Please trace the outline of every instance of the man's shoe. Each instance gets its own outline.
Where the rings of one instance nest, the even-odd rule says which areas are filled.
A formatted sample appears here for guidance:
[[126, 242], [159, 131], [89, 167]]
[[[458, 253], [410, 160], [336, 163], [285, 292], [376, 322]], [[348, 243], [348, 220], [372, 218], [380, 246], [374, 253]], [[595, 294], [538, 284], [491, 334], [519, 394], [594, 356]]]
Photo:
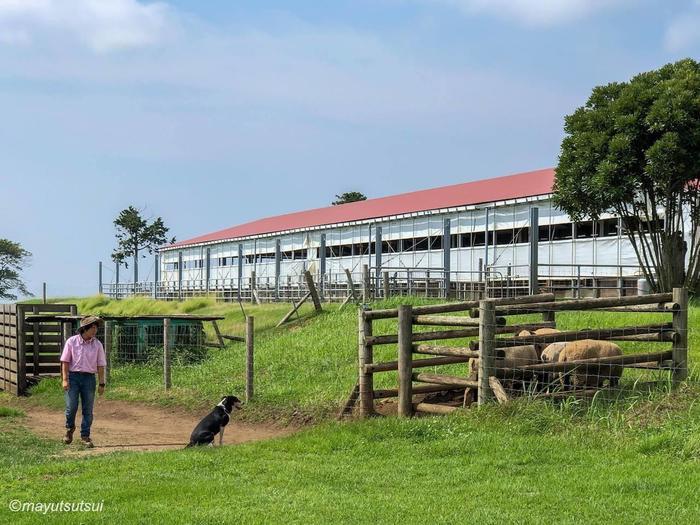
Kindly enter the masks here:
[[90, 437], [88, 436], [81, 436], [81, 441], [86, 448], [92, 448], [95, 446], [94, 445]]
[[73, 434], [75, 430], [75, 427], [71, 427], [73, 428], [67, 429], [65, 435], [63, 439], [64, 444], [70, 444], [73, 440]]

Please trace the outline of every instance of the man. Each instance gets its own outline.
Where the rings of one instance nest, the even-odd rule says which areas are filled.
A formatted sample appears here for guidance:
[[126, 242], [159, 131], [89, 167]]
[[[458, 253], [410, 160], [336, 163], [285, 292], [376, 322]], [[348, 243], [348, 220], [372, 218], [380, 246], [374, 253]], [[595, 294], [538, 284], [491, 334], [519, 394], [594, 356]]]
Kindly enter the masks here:
[[71, 337], [67, 340], [60, 358], [62, 381], [66, 406], [66, 433], [63, 440], [66, 445], [72, 443], [79, 398], [82, 406], [81, 441], [88, 449], [94, 446], [90, 436], [90, 431], [93, 418], [93, 408], [96, 385], [95, 372], [99, 378], [98, 394], [103, 396], [105, 385], [105, 375], [106, 357], [102, 343], [96, 338], [98, 327], [102, 321], [99, 317], [89, 316], [81, 320], [78, 334]]

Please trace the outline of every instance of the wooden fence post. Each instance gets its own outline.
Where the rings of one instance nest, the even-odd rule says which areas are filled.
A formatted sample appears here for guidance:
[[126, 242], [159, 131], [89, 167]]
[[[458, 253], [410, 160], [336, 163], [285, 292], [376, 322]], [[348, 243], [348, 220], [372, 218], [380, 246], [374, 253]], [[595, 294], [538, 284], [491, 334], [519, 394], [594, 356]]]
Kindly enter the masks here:
[[66, 321], [61, 323], [61, 344], [62, 350], [65, 345], [66, 341], [73, 335], [73, 322]]
[[398, 392], [399, 396], [398, 403], [398, 415], [401, 417], [410, 417], [413, 415], [412, 396], [412, 305], [399, 305], [398, 310], [398, 369], [399, 383]]
[[688, 291], [684, 288], [673, 288], [673, 302], [677, 303], [681, 308], [673, 312], [673, 328], [677, 335], [675, 335], [672, 347], [673, 357], [673, 369], [672, 378], [674, 386], [687, 379], [688, 373], [688, 364], [687, 360], [688, 348], [688, 335], [687, 331], [688, 325]]
[[[74, 335], [78, 332], [79, 322], [80, 321], [74, 320], [70, 322], [70, 332], [67, 338]], [[73, 304], [70, 307], [70, 315], [76, 317], [78, 316], [78, 310], [77, 305]]]
[[351, 297], [353, 301], [357, 300], [354, 287], [354, 283], [350, 271], [346, 268], [344, 269], [346, 276], [348, 289], [349, 293], [348, 297]]
[[225, 344], [224, 340], [220, 331], [216, 320], [212, 320], [212, 325], [215, 331], [215, 336], [216, 334], [218, 345], [219, 343], [219, 348], [223, 349], [225, 348]]
[[365, 372], [364, 365], [373, 363], [373, 347], [365, 342], [367, 338], [372, 335], [372, 321], [365, 318], [364, 313], [371, 309], [359, 307], [358, 310], [358, 353], [359, 375], [358, 381], [359, 385], [360, 416], [364, 418], [374, 414], [374, 399], [373, 376], [371, 372]]
[[385, 270], [382, 274], [383, 278], [383, 293], [384, 297], [383, 297], [386, 301], [390, 296], [390, 287], [389, 272]]
[[545, 322], [551, 322], [555, 323], [556, 322], [555, 311], [546, 311], [542, 313], [542, 320]]
[[164, 384], [165, 390], [170, 389], [171, 385], [171, 355], [170, 332], [170, 319], [164, 317], [163, 324], [164, 328], [163, 335], [163, 344], [164, 358], [163, 362]]
[[[40, 346], [40, 324], [36, 322], [32, 322], [32, 333], [33, 337], [32, 350], [32, 354], [33, 376], [38, 378], [39, 374], [39, 368], [40, 356], [39, 352]], [[38, 306], [34, 305], [32, 308], [32, 314], [38, 314], [39, 312]]]
[[16, 370], [17, 378], [16, 382], [17, 386], [17, 395], [24, 395], [26, 388], [26, 349], [25, 314], [24, 305], [17, 305], [16, 313], [17, 333], [17, 365]]
[[245, 397], [247, 403], [252, 400], [254, 393], [254, 316], [247, 316], [246, 319], [246, 376]]
[[112, 327], [113, 323], [110, 321], [105, 321], [104, 326], [105, 335], [104, 336], [104, 343], [106, 361], [105, 372], [105, 382], [109, 383], [110, 381], [112, 365], [111, 361], [112, 357]]
[[318, 312], [322, 311], [322, 307], [320, 301], [319, 295], [318, 293], [311, 274], [308, 270], [304, 272], [306, 282], [316, 311]]
[[495, 303], [493, 300], [482, 300], [479, 304], [479, 350], [480, 354], [479, 361], [478, 381], [479, 385], [478, 390], [478, 404], [482, 405], [492, 400], [493, 395], [489, 381], [489, 377], [491, 374], [495, 375], [494, 367], [495, 363], [495, 330], [496, 326]]

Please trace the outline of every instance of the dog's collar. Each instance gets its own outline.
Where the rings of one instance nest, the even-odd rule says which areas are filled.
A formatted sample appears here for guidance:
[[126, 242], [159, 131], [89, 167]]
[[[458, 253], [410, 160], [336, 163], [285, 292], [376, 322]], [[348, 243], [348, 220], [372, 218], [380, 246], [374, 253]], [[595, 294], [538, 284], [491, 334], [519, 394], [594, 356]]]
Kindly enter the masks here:
[[227, 411], [224, 405], [220, 403], [220, 404], [216, 405], [219, 406], [224, 411], [226, 415], [230, 417], [230, 412]]

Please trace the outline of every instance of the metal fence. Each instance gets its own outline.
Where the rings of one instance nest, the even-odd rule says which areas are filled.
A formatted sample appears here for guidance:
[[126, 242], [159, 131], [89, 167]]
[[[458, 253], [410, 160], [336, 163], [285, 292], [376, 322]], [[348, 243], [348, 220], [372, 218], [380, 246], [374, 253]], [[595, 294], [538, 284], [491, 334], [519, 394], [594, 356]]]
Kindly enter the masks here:
[[110, 320], [106, 322], [100, 337], [104, 342], [107, 355], [107, 367], [108, 381], [118, 383], [130, 377], [129, 369], [138, 367], [140, 381], [150, 381], [158, 384], [163, 383], [167, 389], [172, 383], [172, 370], [176, 372], [186, 367], [199, 364], [207, 358], [214, 344], [207, 341], [202, 321], [177, 319], [136, 319], [134, 320]]
[[[620, 297], [649, 292], [640, 283], [643, 273], [638, 265], [625, 265], [540, 264], [537, 283], [530, 283], [529, 265], [489, 266], [477, 271], [446, 271], [442, 268], [372, 267], [353, 268], [343, 272], [316, 274], [314, 278], [321, 298], [326, 301], [343, 301], [352, 293], [367, 300], [401, 296], [416, 296], [430, 298], [450, 298], [465, 300], [523, 296], [535, 291], [553, 292], [559, 297], [575, 298]], [[162, 300], [183, 300], [195, 297], [208, 296], [220, 301], [281, 302], [298, 301], [309, 291], [303, 274], [282, 276], [278, 281], [275, 277], [257, 277], [253, 275], [244, 278], [184, 280], [180, 282], [151, 282], [103, 284], [103, 294], [118, 299], [135, 296], [150, 297]]]

